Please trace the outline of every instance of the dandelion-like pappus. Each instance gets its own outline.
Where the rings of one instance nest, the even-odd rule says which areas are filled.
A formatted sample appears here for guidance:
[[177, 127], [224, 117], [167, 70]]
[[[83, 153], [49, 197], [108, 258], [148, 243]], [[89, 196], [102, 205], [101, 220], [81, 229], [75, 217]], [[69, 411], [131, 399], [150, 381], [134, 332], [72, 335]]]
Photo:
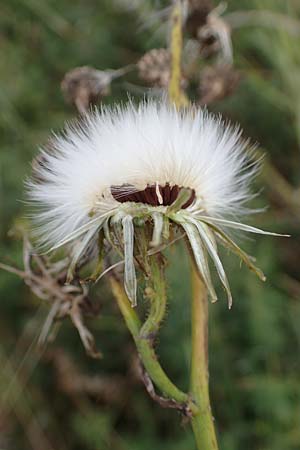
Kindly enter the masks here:
[[97, 248], [100, 234], [124, 255], [124, 284], [127, 295], [133, 306], [137, 303], [136, 252], [137, 231], [145, 224], [152, 234], [146, 241], [146, 255], [161, 250], [170, 242], [172, 230], [181, 230], [192, 250], [197, 267], [213, 302], [217, 299], [209, 268], [208, 255], [213, 262], [221, 282], [227, 294], [230, 307], [232, 302], [230, 287], [218, 251], [218, 242], [235, 253], [264, 281], [264, 274], [254, 266], [253, 261], [231, 238], [227, 231], [231, 229], [264, 234], [273, 234], [239, 222], [241, 216], [253, 212], [245, 205], [252, 197], [249, 187], [258, 170], [259, 163], [254, 163], [248, 150], [248, 143], [242, 140], [240, 129], [224, 123], [222, 119], [194, 107], [181, 111], [163, 103], [148, 101], [135, 106], [130, 102], [126, 105], [96, 110], [86, 115], [76, 123], [67, 126], [64, 133], [52, 139], [51, 150], [42, 150], [33, 178], [28, 183], [30, 200], [37, 208], [34, 214], [35, 230], [41, 246], [53, 250], [68, 244], [73, 257], [68, 273], [70, 279], [78, 263], [91, 248]]

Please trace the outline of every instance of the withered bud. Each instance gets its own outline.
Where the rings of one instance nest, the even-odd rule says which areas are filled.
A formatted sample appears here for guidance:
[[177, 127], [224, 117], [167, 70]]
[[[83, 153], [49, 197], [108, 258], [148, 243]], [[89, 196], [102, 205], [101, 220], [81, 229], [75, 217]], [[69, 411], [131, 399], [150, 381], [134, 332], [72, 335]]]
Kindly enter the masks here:
[[187, 17], [185, 23], [185, 27], [188, 32], [192, 37], [197, 38], [199, 28], [203, 27], [206, 24], [208, 15], [213, 10], [213, 4], [211, 0], [188, 0], [188, 10]]
[[208, 57], [215, 53], [219, 53], [219, 59], [223, 59], [222, 60], [224, 64], [231, 64], [233, 59], [232, 54], [231, 31], [230, 27], [226, 21], [219, 15], [220, 11], [219, 12], [217, 8], [207, 16], [207, 23], [203, 27], [199, 28], [197, 34], [197, 38], [200, 44], [200, 52], [202, 57]]
[[97, 70], [92, 67], [85, 66], [81, 67], [78, 67], [67, 72], [61, 84], [61, 88], [66, 100], [72, 104], [74, 104], [80, 113], [84, 113], [88, 109], [89, 105], [98, 102], [103, 97], [109, 95], [110, 91], [110, 85], [116, 71], [109, 70], [105, 71]]
[[159, 87], [167, 87], [169, 82], [170, 76], [170, 65], [171, 61], [170, 54], [168, 50], [164, 48], [158, 49], [153, 49], [143, 55], [143, 57], [138, 61], [137, 65], [139, 77], [143, 80], [152, 85]]
[[218, 101], [233, 93], [235, 89], [236, 89], [241, 78], [241, 74], [230, 65], [224, 64], [220, 64], [215, 66], [208, 66], [203, 69], [200, 76], [199, 90], [200, 96], [199, 105], [207, 105]]
[[221, 47], [220, 41], [217, 36], [214, 29], [208, 24], [200, 28], [198, 28], [197, 37], [197, 39], [200, 45], [200, 53], [201, 57], [206, 58], [208, 58], [216, 54], [220, 51]]
[[[168, 87], [171, 74], [171, 59], [170, 52], [164, 48], [158, 49], [153, 49], [143, 55], [143, 57], [139, 60], [137, 64], [138, 72], [139, 77], [144, 81], [153, 86], [161, 88], [166, 88]], [[187, 81], [185, 77], [182, 77], [181, 84], [182, 88], [186, 88]]]

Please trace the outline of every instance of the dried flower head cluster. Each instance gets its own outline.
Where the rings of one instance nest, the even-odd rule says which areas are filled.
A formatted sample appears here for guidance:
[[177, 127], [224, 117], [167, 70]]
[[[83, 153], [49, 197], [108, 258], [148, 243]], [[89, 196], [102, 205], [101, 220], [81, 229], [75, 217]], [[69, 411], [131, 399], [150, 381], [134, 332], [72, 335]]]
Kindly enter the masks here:
[[[188, 39], [184, 42], [181, 72], [181, 87], [184, 92], [191, 83], [198, 83], [199, 105], [206, 105], [216, 102], [233, 93], [237, 87], [240, 80], [240, 76], [233, 66], [233, 61], [230, 26], [221, 15], [224, 11], [225, 6], [221, 4], [214, 9], [211, 0], [192, 0], [182, 3], [183, 29], [188, 33]], [[113, 80], [120, 78], [135, 70], [139, 79], [157, 94], [162, 90], [166, 91], [170, 82], [171, 74], [171, 53], [169, 48], [153, 48], [145, 53], [134, 63], [116, 70], [99, 70], [89, 66], [76, 67], [66, 73], [61, 83], [61, 88], [66, 100], [75, 106], [79, 113], [83, 114], [88, 111], [90, 105], [99, 103], [107, 96], [111, 94]], [[157, 20], [162, 21], [169, 20], [171, 8], [166, 8], [158, 14]], [[133, 91], [140, 92], [142, 87], [129, 83]], [[200, 63], [204, 60], [209, 61], [209, 66], [205, 67]]]
[[148, 222], [152, 228], [152, 238], [147, 244], [149, 249], [158, 248], [169, 241], [170, 227], [181, 228], [186, 235], [194, 254], [197, 265], [213, 300], [217, 298], [210, 276], [207, 255], [211, 257], [231, 303], [230, 288], [217, 249], [217, 240], [236, 253], [263, 279], [263, 274], [255, 268], [250, 258], [229, 238], [223, 229], [230, 228], [259, 233], [264, 231], [230, 220], [250, 211], [244, 205], [251, 197], [249, 185], [258, 167], [248, 160], [245, 143], [241, 142], [239, 129], [224, 124], [221, 119], [195, 108], [181, 112], [163, 103], [147, 102], [135, 107], [132, 103], [113, 109], [104, 108], [85, 116], [81, 122], [67, 126], [64, 134], [53, 139], [50, 151], [42, 150], [42, 163], [35, 170], [37, 177], [28, 183], [29, 193], [32, 203], [39, 208], [34, 217], [40, 244], [53, 250], [70, 243], [73, 258], [70, 268], [71, 273], [90, 247], [96, 247], [98, 234], [102, 229], [107, 242], [111, 242], [111, 232], [116, 234], [125, 260], [124, 275], [125, 289], [132, 304], [136, 305], [135, 240], [135, 229]]

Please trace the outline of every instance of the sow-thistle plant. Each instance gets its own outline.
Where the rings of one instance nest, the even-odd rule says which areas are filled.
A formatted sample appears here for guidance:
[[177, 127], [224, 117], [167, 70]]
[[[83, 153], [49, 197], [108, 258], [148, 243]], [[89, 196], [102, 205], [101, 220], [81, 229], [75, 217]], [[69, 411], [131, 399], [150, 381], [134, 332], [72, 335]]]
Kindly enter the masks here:
[[[35, 161], [32, 179], [28, 183], [28, 193], [33, 209], [34, 231], [42, 251], [52, 252], [64, 246], [70, 262], [66, 279], [69, 284], [86, 275], [81, 269], [88, 263], [95, 262], [93, 272], [81, 282], [98, 281], [110, 271], [112, 291], [136, 345], [142, 365], [141, 377], [149, 394], [163, 407], [175, 408], [190, 418], [198, 449], [217, 450], [217, 442], [210, 405], [208, 383], [207, 330], [208, 317], [206, 292], [214, 302], [217, 297], [211, 274], [213, 266], [226, 293], [229, 307], [233, 304], [230, 286], [218, 251], [221, 245], [235, 254], [261, 279], [265, 279], [262, 271], [255, 266], [253, 258], [247, 255], [233, 238], [241, 232], [272, 234], [244, 223], [243, 217], [254, 212], [247, 203], [256, 195], [251, 192], [251, 185], [260, 167], [260, 161], [243, 138], [240, 128], [224, 122], [220, 116], [215, 116], [190, 104], [183, 90], [181, 65], [182, 37], [182, 3], [177, 1], [172, 9], [170, 48], [168, 53], [168, 101], [144, 101], [136, 106], [130, 101], [124, 105], [85, 112], [78, 121], [66, 126], [63, 133], [52, 138], [48, 148], [43, 149]], [[154, 346], [155, 338], [166, 313], [167, 304], [164, 249], [179, 239], [184, 239], [192, 261], [191, 350], [190, 389], [185, 394], [169, 378], [159, 363]], [[143, 287], [143, 297], [148, 302], [149, 310], [143, 322], [137, 310], [139, 286]], [[210, 98], [220, 98], [229, 91], [229, 84], [224, 83], [222, 93], [214, 93]], [[123, 266], [121, 281], [115, 268]], [[112, 259], [112, 254], [120, 257], [116, 263]], [[157, 395], [154, 386], [160, 391]]]
[[[233, 304], [228, 280], [218, 250], [219, 243], [239, 256], [244, 263], [264, 281], [264, 275], [254, 264], [252, 259], [230, 238], [230, 230], [246, 231], [252, 233], [273, 234], [240, 222], [239, 217], [252, 212], [245, 203], [253, 196], [248, 188], [258, 170], [259, 163], [253, 163], [247, 142], [241, 140], [241, 130], [224, 123], [221, 119], [196, 108], [179, 111], [163, 102], [157, 103], [149, 101], [135, 107], [130, 101], [127, 105], [91, 112], [77, 122], [67, 126], [63, 134], [52, 139], [50, 150], [42, 150], [33, 178], [28, 184], [30, 198], [37, 209], [33, 217], [37, 226], [35, 230], [42, 247], [52, 251], [66, 245], [72, 255], [68, 278], [71, 282], [77, 264], [89, 254], [94, 255], [96, 250], [103, 256], [105, 242], [118, 251], [124, 264], [124, 288], [133, 307], [137, 305], [137, 287], [136, 264], [143, 256], [143, 246], [145, 257], [160, 251], [176, 238], [186, 236], [199, 272], [206, 286], [212, 301], [217, 301], [217, 296], [211, 279], [209, 258], [213, 264], [227, 295], [229, 307]], [[141, 235], [140, 231], [144, 226], [152, 232]], [[147, 241], [141, 245], [140, 239]]]
[[[223, 288], [230, 308], [232, 304], [232, 294], [219, 251], [223, 247], [238, 256], [242, 262], [262, 280], [266, 277], [236, 241], [243, 232], [276, 235], [245, 223], [244, 217], [258, 211], [249, 207], [249, 202], [255, 195], [251, 186], [262, 162], [242, 135], [240, 128], [229, 124], [220, 117], [191, 105], [184, 90], [198, 66], [192, 61], [185, 77], [182, 71], [183, 28], [199, 41], [202, 58], [217, 54], [215, 65], [201, 69], [198, 104], [208, 104], [229, 95], [236, 86], [239, 78], [232, 65], [232, 50], [229, 27], [219, 16], [220, 8], [214, 10], [211, 1], [196, 1], [182, 2], [178, 0], [167, 10], [171, 15], [170, 44], [168, 49], [156, 49], [148, 53], [135, 64], [141, 79], [161, 88], [168, 88], [168, 95], [161, 101], [144, 101], [137, 105], [130, 101], [126, 104], [87, 111], [90, 101], [108, 94], [111, 80], [133, 69], [132, 65], [116, 71], [101, 71], [88, 67], [78, 68], [68, 73], [62, 84], [64, 93], [81, 114], [80, 119], [66, 125], [63, 133], [54, 136], [34, 160], [32, 177], [27, 182], [27, 191], [32, 210], [33, 232], [41, 255], [33, 254], [28, 239], [24, 238], [24, 272], [0, 263], [1, 268], [20, 275], [37, 296], [54, 302], [39, 341], [45, 340], [55, 318], [70, 316], [79, 333], [87, 351], [93, 357], [99, 356], [92, 336], [83, 323], [82, 312], [89, 302], [88, 283], [98, 282], [108, 273], [113, 294], [134, 340], [141, 363], [141, 377], [149, 394], [163, 407], [175, 408], [191, 419], [198, 449], [217, 450], [217, 442], [210, 405], [208, 383], [207, 327], [208, 323], [207, 293], [213, 302], [218, 300], [211, 272], [212, 268]], [[183, 392], [171, 381], [159, 362], [155, 352], [155, 339], [166, 312], [167, 303], [165, 269], [166, 258], [164, 250], [179, 239], [184, 240], [191, 259], [191, 363], [189, 392]], [[138, 308], [140, 297], [144, 298], [150, 310], [140, 319], [142, 308]]]

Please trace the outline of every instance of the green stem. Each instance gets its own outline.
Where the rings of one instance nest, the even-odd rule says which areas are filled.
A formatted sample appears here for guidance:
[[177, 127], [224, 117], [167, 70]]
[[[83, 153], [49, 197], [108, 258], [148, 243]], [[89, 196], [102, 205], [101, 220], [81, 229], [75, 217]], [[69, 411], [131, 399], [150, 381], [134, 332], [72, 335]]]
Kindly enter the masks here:
[[[151, 310], [148, 318], [143, 327], [136, 312], [132, 307], [121, 284], [116, 278], [112, 277], [110, 279], [113, 293], [116, 299], [127, 326], [132, 335], [138, 350], [142, 362], [146, 371], [153, 382], [162, 393], [168, 398], [182, 404], [183, 409], [188, 409], [191, 413], [195, 413], [199, 410], [187, 394], [178, 389], [168, 377], [162, 368], [158, 360], [152, 345], [152, 340], [153, 332], [155, 333], [157, 329], [156, 320], [161, 321], [164, 307], [161, 310], [155, 306], [155, 310]], [[162, 284], [160, 283], [160, 287], [155, 292], [152, 299], [152, 305], [159, 302], [158, 294], [165, 296], [164, 288], [162, 292]], [[165, 304], [165, 297], [161, 301]]]
[[161, 257], [156, 255], [149, 258], [149, 265], [150, 275], [147, 280], [145, 294], [150, 302], [150, 310], [147, 319], [141, 329], [140, 333], [140, 337], [146, 339], [153, 340], [156, 336], [162, 321], [165, 317], [167, 301], [164, 270], [163, 269], [163, 262], [158, 260]]
[[[154, 256], [150, 258], [150, 275], [147, 281], [146, 294], [150, 302], [150, 309], [148, 317], [141, 329], [139, 335], [136, 340], [136, 344], [142, 359], [145, 368], [153, 382], [165, 396], [180, 403], [190, 403], [190, 399], [188, 395], [180, 390], [169, 380], [159, 363], [153, 347], [153, 343], [162, 321], [165, 316], [167, 301], [165, 281], [165, 276], [163, 266], [163, 262], [159, 260], [160, 256]], [[194, 409], [193, 404], [191, 409]]]
[[192, 425], [198, 450], [217, 450], [218, 447], [211, 410], [209, 395], [208, 355], [208, 305], [206, 288], [193, 263], [192, 268], [192, 306], [191, 310], [192, 340], [191, 371], [190, 388], [192, 396], [199, 408], [198, 412], [192, 417]]
[[170, 101], [176, 105], [176, 107], [180, 108], [188, 105], [189, 102], [186, 96], [182, 90], [181, 85], [182, 74], [181, 67], [182, 45], [183, 41], [182, 32], [182, 6], [180, 0], [176, 0], [172, 13], [171, 18], [171, 41], [170, 45], [171, 63], [171, 76], [169, 86], [169, 97]]

